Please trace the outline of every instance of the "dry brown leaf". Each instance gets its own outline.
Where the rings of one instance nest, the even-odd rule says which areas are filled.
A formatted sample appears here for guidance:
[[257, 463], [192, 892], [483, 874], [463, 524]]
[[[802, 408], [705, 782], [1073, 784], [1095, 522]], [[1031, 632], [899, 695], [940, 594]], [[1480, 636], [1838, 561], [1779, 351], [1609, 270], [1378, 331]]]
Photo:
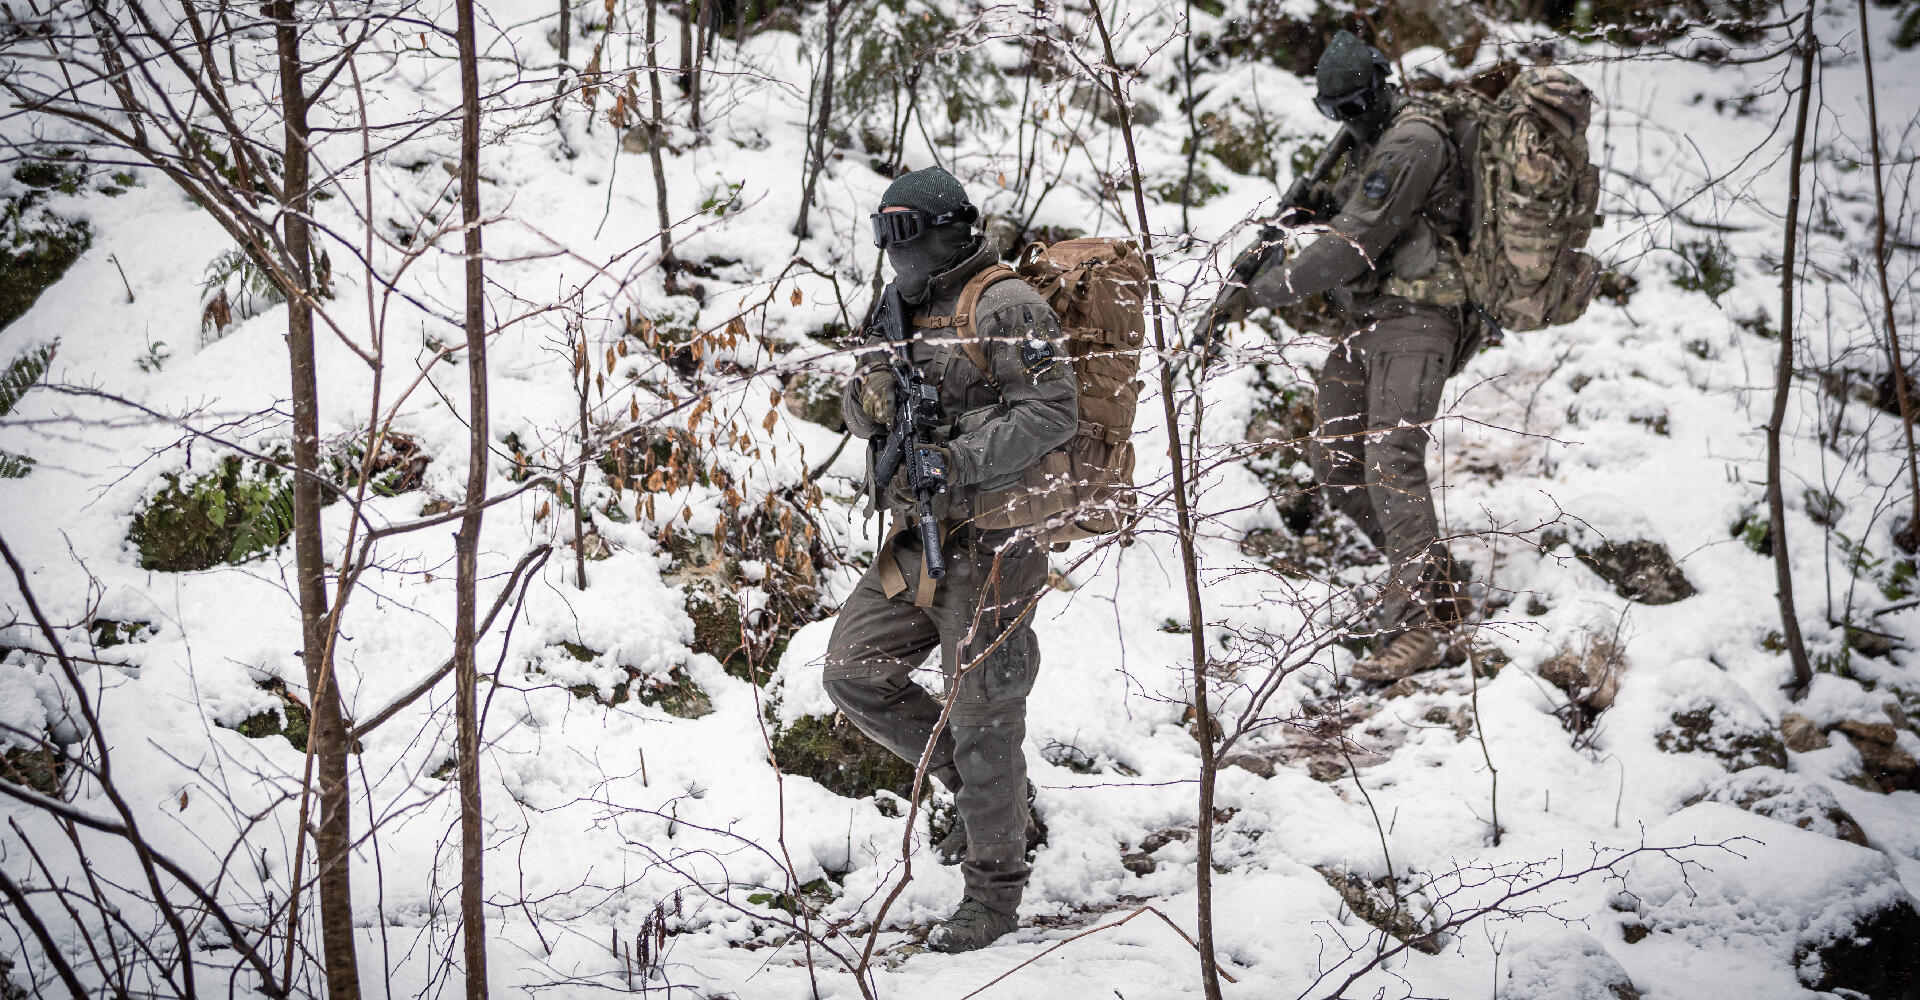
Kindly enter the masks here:
[[793, 306], [800, 306], [803, 301], [802, 291], [796, 286], [790, 295], [790, 301]]
[[771, 433], [775, 427], [778, 417], [778, 411], [774, 409], [770, 409], [767, 413], [762, 425], [764, 431]]
[[540, 507], [537, 510], [534, 519], [535, 523], [540, 523], [551, 513], [551, 502], [543, 500]]

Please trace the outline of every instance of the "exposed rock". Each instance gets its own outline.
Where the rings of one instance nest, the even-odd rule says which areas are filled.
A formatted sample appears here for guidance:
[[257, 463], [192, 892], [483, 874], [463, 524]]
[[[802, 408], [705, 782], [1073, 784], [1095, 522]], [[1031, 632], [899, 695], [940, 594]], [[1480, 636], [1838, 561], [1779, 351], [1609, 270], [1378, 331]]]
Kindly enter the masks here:
[[1510, 959], [1507, 976], [1501, 981], [1497, 994], [1499, 1000], [1639, 1000], [1640, 995], [1625, 970], [1600, 941], [1591, 935], [1569, 927], [1549, 931], [1523, 945]]
[[1826, 788], [1808, 778], [1767, 768], [1753, 768], [1733, 775], [1704, 795], [1701, 799], [1728, 803], [1750, 812], [1788, 823], [1798, 828], [1862, 846], [1868, 846], [1864, 831]]
[[1281, 747], [1266, 746], [1229, 754], [1221, 762], [1223, 766], [1238, 766], [1262, 778], [1272, 778], [1286, 761], [1286, 750]]
[[1329, 783], [1337, 781], [1345, 775], [1346, 771], [1345, 766], [1338, 762], [1325, 759], [1318, 759], [1310, 762], [1308, 766], [1308, 774], [1315, 780]]
[[1801, 980], [1815, 990], [1831, 992], [1843, 990], [1878, 1000], [1920, 1000], [1920, 949], [1913, 946], [1920, 941], [1920, 913], [1910, 900], [1902, 900], [1869, 916], [1844, 933], [1796, 958]]
[[1157, 870], [1157, 862], [1147, 853], [1143, 851], [1138, 851], [1123, 854], [1121, 860], [1122, 867], [1138, 876], [1143, 876], [1151, 874]]
[[1656, 934], [1671, 935], [1679, 947], [1713, 948], [1796, 965], [1802, 984], [1824, 991], [1852, 990], [1876, 1000], [1920, 1000], [1920, 919], [1891, 859], [1879, 851], [1840, 842], [1720, 803], [1702, 802], [1686, 808], [1647, 830], [1646, 844], [1727, 844], [1730, 850], [1693, 851], [1694, 864], [1679, 866], [1677, 858], [1656, 851], [1628, 861], [1617, 896]]
[[[1849, 733], [1847, 737], [1861, 757], [1865, 777], [1876, 783], [1882, 792], [1920, 788], [1920, 764], [1911, 753], [1891, 740], [1885, 741]], [[1875, 730], [1882, 728], [1890, 730], [1890, 726], [1870, 727]]]
[[841, 411], [841, 374], [833, 372], [800, 371], [790, 375], [784, 382], [783, 401], [789, 413], [798, 418], [822, 425], [838, 432], [844, 432], [846, 427]]
[[1655, 744], [1660, 750], [1672, 753], [1703, 752], [1717, 757], [1732, 771], [1765, 765], [1784, 770], [1787, 764], [1785, 746], [1771, 730], [1743, 727], [1709, 707], [1674, 713], [1670, 718], [1670, 725], [1655, 733]]
[[1864, 741], [1886, 744], [1894, 744], [1897, 739], [1897, 732], [1891, 724], [1887, 723], [1868, 722], [1849, 719], [1839, 723], [1837, 728], [1850, 737], [1855, 738], [1855, 742]]
[[[836, 794], [852, 798], [866, 798], [883, 789], [904, 798], [911, 794], [915, 768], [869, 739], [837, 712], [833, 717], [804, 716], [776, 732], [773, 744], [773, 759], [784, 773], [810, 778]], [[923, 792], [932, 788], [931, 780], [923, 786]]]
[[1577, 649], [1573, 644], [1565, 645], [1553, 656], [1540, 663], [1537, 670], [1539, 676], [1565, 693], [1568, 701], [1555, 712], [1569, 732], [1583, 733], [1590, 729], [1598, 716], [1612, 706], [1617, 695], [1620, 678], [1627, 666], [1623, 650], [1607, 635], [1588, 635]]
[[1830, 742], [1810, 717], [1800, 713], [1789, 712], [1782, 716], [1779, 728], [1787, 749], [1797, 753], [1803, 753], [1827, 747]]
[[1162, 829], [1143, 838], [1138, 849], [1149, 854], [1156, 852], [1170, 843], [1190, 841], [1194, 835], [1192, 830], [1171, 827]]
[[1616, 594], [1649, 605], [1670, 604], [1692, 596], [1697, 593], [1662, 543], [1645, 540], [1603, 541], [1593, 546], [1576, 546], [1574, 550], [1577, 558], [1614, 587]]
[[1619, 596], [1645, 604], [1663, 606], [1692, 596], [1697, 592], [1674, 560], [1649, 519], [1629, 504], [1604, 494], [1584, 497], [1569, 505], [1569, 510], [1578, 514], [1580, 521], [1552, 526], [1542, 534], [1542, 545], [1550, 549], [1569, 543], [1576, 558], [1612, 586]]
[[[0, 779], [30, 788], [45, 795], [56, 796], [60, 793], [67, 768], [66, 760], [58, 747], [48, 739], [32, 747], [10, 746], [0, 756]], [[22, 738], [14, 734], [11, 738], [17, 740]]]
[[1444, 942], [1442, 936], [1422, 925], [1409, 901], [1398, 893], [1390, 877], [1382, 877], [1369, 881], [1357, 873], [1340, 871], [1324, 866], [1316, 866], [1316, 870], [1341, 897], [1356, 916], [1385, 933], [1403, 941], [1412, 949], [1431, 955], [1440, 953]]

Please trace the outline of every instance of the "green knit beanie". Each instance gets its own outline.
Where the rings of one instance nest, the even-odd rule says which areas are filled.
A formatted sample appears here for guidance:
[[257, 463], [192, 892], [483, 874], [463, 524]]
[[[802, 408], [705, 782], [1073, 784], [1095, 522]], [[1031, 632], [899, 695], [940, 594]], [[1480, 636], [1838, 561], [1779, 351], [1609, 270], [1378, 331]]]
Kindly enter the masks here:
[[959, 181], [945, 170], [936, 165], [902, 175], [889, 186], [881, 201], [881, 208], [900, 207], [917, 209], [931, 216], [938, 216], [972, 207], [966, 192]]

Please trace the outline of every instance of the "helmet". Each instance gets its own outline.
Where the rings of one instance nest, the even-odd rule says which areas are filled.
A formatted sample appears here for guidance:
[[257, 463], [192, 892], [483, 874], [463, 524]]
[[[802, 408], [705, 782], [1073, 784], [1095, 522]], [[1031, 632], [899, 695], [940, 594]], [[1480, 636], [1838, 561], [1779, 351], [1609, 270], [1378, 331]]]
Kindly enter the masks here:
[[1381, 105], [1392, 65], [1383, 54], [1343, 28], [1333, 35], [1316, 66], [1317, 94], [1313, 102], [1323, 115], [1336, 121], [1349, 122], [1365, 117]]

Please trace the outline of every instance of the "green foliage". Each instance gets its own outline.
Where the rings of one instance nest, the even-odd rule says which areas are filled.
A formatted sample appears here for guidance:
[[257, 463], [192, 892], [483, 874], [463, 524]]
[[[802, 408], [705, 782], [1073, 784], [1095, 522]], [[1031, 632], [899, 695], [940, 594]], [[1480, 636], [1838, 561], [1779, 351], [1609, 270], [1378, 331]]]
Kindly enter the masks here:
[[98, 618], [89, 623], [88, 628], [96, 648], [105, 649], [123, 645], [143, 643], [158, 632], [157, 628], [148, 621], [130, 620], [126, 621]]
[[793, 916], [801, 916], [803, 912], [810, 916], [816, 916], [837, 897], [836, 886], [827, 878], [823, 876], [799, 886], [796, 893], [764, 891], [749, 894], [747, 898], [749, 903], [781, 911]]
[[274, 306], [285, 302], [285, 295], [267, 271], [240, 249], [234, 248], [221, 252], [207, 265], [201, 285], [202, 303], [201, 341], [203, 345], [218, 339], [237, 321], [256, 316]]
[[148, 350], [146, 355], [135, 359], [136, 363], [142, 372], [150, 374], [157, 373], [163, 370], [164, 365], [172, 356], [164, 341], [153, 341], [148, 344]]
[[1920, 43], [1920, 0], [1907, 0], [1900, 8], [1898, 25], [1892, 41], [1897, 47], [1905, 51]]
[[[1202, 150], [1218, 160], [1231, 171], [1239, 174], [1262, 177], [1271, 182], [1276, 182], [1280, 162], [1278, 150], [1289, 137], [1282, 134], [1276, 123], [1259, 108], [1249, 110], [1236, 98], [1220, 112], [1205, 112], [1199, 116]], [[1297, 160], [1299, 146], [1294, 153]]]
[[1674, 249], [1682, 261], [1669, 265], [1669, 273], [1675, 285], [1683, 290], [1701, 292], [1717, 303], [1722, 295], [1733, 288], [1737, 277], [1733, 256], [1722, 239], [1684, 240]]
[[0, 417], [6, 417], [26, 392], [44, 376], [57, 349], [59, 342], [55, 341], [29, 350], [10, 363], [4, 373], [0, 375]]
[[743, 207], [740, 196], [745, 181], [728, 182], [724, 176], [719, 176], [717, 182], [707, 188], [700, 206], [701, 213], [722, 217]]
[[871, 741], [844, 719], [806, 716], [776, 733], [772, 749], [774, 760], [784, 773], [811, 778], [836, 794], [852, 798], [864, 798], [884, 789], [904, 798], [911, 793], [915, 767]]
[[15, 168], [16, 181], [24, 171], [30, 180], [51, 182], [45, 187], [23, 181], [25, 192], [0, 200], [0, 328], [24, 314], [45, 289], [55, 283], [91, 244], [91, 227], [86, 221], [63, 218], [42, 206], [50, 191], [63, 192], [84, 182], [84, 169], [35, 160]]
[[1771, 557], [1772, 547], [1770, 516], [1760, 503], [1754, 502], [1743, 507], [1735, 521], [1729, 526], [1730, 536], [1741, 540], [1744, 545], [1757, 554]]
[[[0, 376], [0, 417], [7, 416], [31, 387], [43, 378], [56, 351], [59, 342], [55, 341], [27, 351], [13, 361]], [[0, 451], [0, 478], [15, 479], [24, 478], [30, 474], [36, 462], [32, 457]]]
[[276, 467], [262, 463], [244, 463], [236, 455], [223, 458], [215, 470], [189, 480], [170, 472], [165, 483], [135, 515], [128, 537], [140, 551], [140, 564], [144, 569], [166, 571], [198, 571], [223, 563], [236, 564], [276, 548], [288, 538], [293, 528], [292, 482]]
[[47, 154], [48, 158], [28, 160], [15, 168], [12, 175], [16, 181], [30, 188], [49, 190], [68, 195], [78, 194], [85, 184], [87, 173], [85, 164], [73, 161], [74, 151], [69, 149], [56, 149]]
[[975, 134], [998, 130], [992, 110], [1008, 96], [1003, 76], [970, 41], [974, 41], [946, 8], [923, 0], [872, 0], [848, 7], [842, 24], [859, 26], [854, 30], [843, 27], [840, 34], [848, 48], [840, 63], [845, 70], [834, 99], [848, 134], [857, 134], [864, 125], [884, 132], [909, 105], [909, 93], [930, 130], [940, 125], [936, 113], [954, 130]]
[[1219, 195], [1227, 192], [1228, 188], [1214, 180], [1203, 170], [1195, 169], [1189, 185], [1185, 172], [1152, 188], [1158, 198], [1164, 203], [1198, 206]]
[[311, 722], [309, 709], [289, 692], [284, 683], [279, 678], [271, 678], [257, 685], [263, 690], [275, 696], [281, 702], [277, 707], [250, 716], [233, 728], [242, 735], [252, 739], [259, 739], [277, 735], [283, 736], [297, 749], [306, 751]]

